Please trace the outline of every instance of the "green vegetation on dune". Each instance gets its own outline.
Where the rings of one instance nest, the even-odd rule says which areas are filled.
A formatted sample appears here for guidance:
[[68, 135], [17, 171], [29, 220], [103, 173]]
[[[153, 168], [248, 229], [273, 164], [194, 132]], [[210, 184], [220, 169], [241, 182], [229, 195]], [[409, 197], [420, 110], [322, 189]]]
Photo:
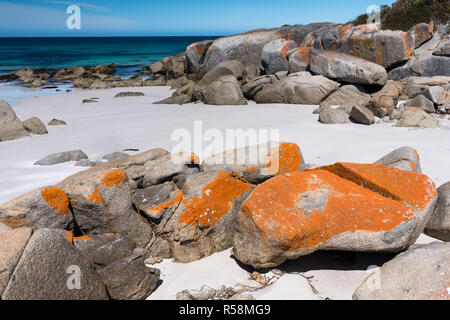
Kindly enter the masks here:
[[[450, 20], [450, 0], [398, 0], [390, 7], [386, 5], [381, 6], [381, 17], [382, 29], [389, 30], [401, 30], [406, 31], [415, 25], [422, 22], [428, 23], [433, 20], [435, 23], [444, 24]], [[352, 24], [359, 25], [367, 23], [368, 15], [364, 13], [351, 22]]]

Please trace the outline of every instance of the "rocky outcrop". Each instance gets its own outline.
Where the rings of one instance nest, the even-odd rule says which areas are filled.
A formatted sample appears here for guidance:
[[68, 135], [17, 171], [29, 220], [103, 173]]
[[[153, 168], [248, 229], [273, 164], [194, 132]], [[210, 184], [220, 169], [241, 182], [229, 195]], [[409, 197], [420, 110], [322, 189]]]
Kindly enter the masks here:
[[14, 111], [6, 101], [0, 100], [0, 142], [3, 141], [11, 140], [29, 136], [29, 134], [19, 119]]
[[426, 227], [425, 232], [429, 236], [445, 241], [450, 242], [450, 181], [440, 187], [438, 190], [438, 200], [434, 211], [429, 222]]
[[360, 286], [353, 295], [353, 299], [358, 300], [450, 300], [450, 294], [448, 289], [450, 276], [450, 244], [436, 242], [426, 245], [416, 245], [409, 250], [383, 265], [380, 269], [372, 273]]
[[237, 216], [236, 232], [233, 240], [235, 257], [242, 262], [257, 268], [273, 267], [279, 265], [288, 259], [294, 259], [318, 250], [336, 250], [374, 252], [399, 252], [411, 246], [422, 232], [434, 208], [437, 196], [436, 190], [433, 182], [425, 176], [417, 173], [402, 171], [378, 165], [339, 163], [334, 165], [309, 171], [277, 176], [256, 187], [244, 202]]
[[339, 87], [339, 84], [322, 76], [314, 76], [307, 72], [301, 72], [299, 73], [291, 74], [286, 78], [272, 84], [266, 84], [256, 95], [254, 100], [258, 103], [278, 103], [301, 104], [320, 104], [325, 98]]
[[387, 80], [387, 74], [385, 69], [377, 64], [348, 54], [330, 51], [313, 49], [310, 51], [309, 64], [311, 71], [317, 74], [325, 76], [328, 78], [348, 83], [372, 85], [385, 85]]
[[210, 84], [203, 92], [204, 102], [211, 105], [243, 105], [247, 104], [247, 101], [244, 97], [242, 92], [241, 87], [238, 81], [235, 77], [230, 75], [231, 76], [223, 76], [218, 79]]

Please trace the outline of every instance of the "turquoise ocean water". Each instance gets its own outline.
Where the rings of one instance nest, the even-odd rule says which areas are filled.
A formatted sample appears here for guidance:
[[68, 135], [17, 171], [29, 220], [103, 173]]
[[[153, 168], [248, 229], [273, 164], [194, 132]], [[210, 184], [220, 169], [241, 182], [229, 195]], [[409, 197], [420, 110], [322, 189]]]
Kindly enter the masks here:
[[[0, 38], [0, 74], [11, 73], [22, 67], [37, 69], [43, 68], [51, 70], [55, 70], [71, 66], [82, 66], [86, 67], [114, 63], [118, 66], [116, 74], [126, 78], [135, 74], [144, 67], [167, 56], [176, 55], [186, 50], [186, 47], [192, 43], [208, 39], [214, 39], [218, 37], [81, 37], [79, 38]], [[54, 90], [42, 90], [38, 91], [19, 87], [15, 84], [0, 83], [0, 98], [12, 102], [16, 98], [55, 93]]]

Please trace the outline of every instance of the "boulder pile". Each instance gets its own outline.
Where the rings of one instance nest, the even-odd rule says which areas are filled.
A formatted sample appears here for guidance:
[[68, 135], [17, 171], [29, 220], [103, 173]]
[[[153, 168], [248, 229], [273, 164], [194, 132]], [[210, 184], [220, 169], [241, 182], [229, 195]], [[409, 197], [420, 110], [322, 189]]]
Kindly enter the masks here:
[[[278, 266], [288, 259], [295, 259], [318, 250], [333, 250], [398, 253], [411, 247], [423, 231], [442, 239], [449, 233], [445, 207], [446, 186], [437, 191], [433, 182], [421, 172], [419, 156], [413, 148], [405, 147], [394, 151], [372, 164], [342, 163], [319, 167], [306, 163], [299, 146], [291, 143], [247, 147], [217, 154], [200, 162], [196, 154], [182, 153], [172, 155], [161, 149], [154, 149], [140, 154], [103, 163], [68, 178], [56, 185], [37, 189], [0, 206], [0, 267], [6, 271], [0, 274], [0, 294], [2, 299], [145, 299], [156, 289], [160, 270], [144, 266], [172, 258], [177, 262], [186, 263], [198, 260], [232, 247], [235, 259], [256, 269]], [[365, 291], [354, 295], [360, 300], [369, 295]], [[433, 294], [441, 294], [438, 287]], [[80, 271], [84, 277], [76, 278]]]

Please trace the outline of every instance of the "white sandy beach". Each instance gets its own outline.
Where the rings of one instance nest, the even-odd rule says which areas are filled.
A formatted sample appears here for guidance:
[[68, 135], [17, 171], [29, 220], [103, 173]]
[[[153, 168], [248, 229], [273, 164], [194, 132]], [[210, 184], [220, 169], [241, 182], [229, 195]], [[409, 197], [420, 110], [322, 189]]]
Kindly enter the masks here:
[[[47, 167], [34, 166], [33, 163], [51, 153], [80, 149], [86, 153], [91, 160], [100, 160], [104, 154], [131, 148], [142, 151], [159, 147], [169, 150], [178, 142], [170, 141], [173, 130], [183, 128], [193, 131], [194, 121], [203, 121], [204, 130], [214, 128], [221, 130], [238, 128], [249, 129], [279, 129], [281, 141], [294, 142], [300, 146], [307, 163], [322, 165], [342, 161], [367, 163], [373, 162], [393, 150], [403, 146], [410, 146], [419, 151], [423, 171], [439, 186], [450, 180], [450, 129], [450, 119], [442, 120], [441, 128], [431, 129], [419, 129], [397, 128], [391, 122], [366, 126], [354, 124], [338, 125], [322, 125], [312, 112], [316, 106], [285, 105], [211, 106], [199, 104], [179, 105], [155, 105], [151, 103], [170, 96], [171, 90], [167, 87], [143, 87], [85, 91], [78, 90], [70, 93], [18, 99], [13, 101], [14, 110], [21, 120], [36, 116], [46, 123], [55, 118], [67, 121], [67, 126], [48, 127], [49, 134], [0, 143], [0, 204], [38, 187], [55, 184], [70, 175], [86, 169], [68, 163]], [[365, 270], [370, 265], [382, 265], [384, 257], [355, 254], [355, 259], [349, 264], [339, 267], [340, 254], [331, 252], [317, 254], [286, 264], [278, 269], [288, 272], [271, 286], [252, 293], [258, 299], [351, 299], [352, 293], [368, 274]], [[177, 292], [186, 289], [199, 289], [203, 284], [218, 289], [223, 285], [232, 286], [241, 283], [256, 286], [256, 282], [249, 280], [249, 273], [240, 267], [230, 256], [230, 252], [226, 251], [187, 265], [175, 264], [168, 260], [155, 266], [161, 269], [162, 284], [149, 299], [174, 299]], [[125, 91], [137, 91], [146, 93], [144, 97], [113, 98], [116, 93]], [[99, 103], [82, 104], [82, 99], [99, 98]], [[435, 241], [424, 236], [420, 242]], [[309, 284], [305, 277], [313, 276]], [[319, 292], [314, 293], [310, 283]]]

